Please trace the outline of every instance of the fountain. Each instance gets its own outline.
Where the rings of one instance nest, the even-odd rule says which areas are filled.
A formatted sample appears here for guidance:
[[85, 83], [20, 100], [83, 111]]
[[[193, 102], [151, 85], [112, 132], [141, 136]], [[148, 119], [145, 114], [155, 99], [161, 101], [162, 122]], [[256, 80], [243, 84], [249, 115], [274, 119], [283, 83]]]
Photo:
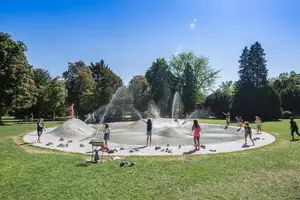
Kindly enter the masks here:
[[155, 119], [160, 118], [160, 114], [159, 110], [154, 101], [155, 100], [151, 100], [148, 105], [148, 111], [150, 114], [150, 116], [148, 116], [149, 118], [154, 117]]
[[180, 92], [176, 92], [174, 95], [173, 99], [172, 112], [172, 116], [173, 120], [175, 118], [179, 118], [181, 114], [183, 105], [182, 106], [181, 97], [179, 93]]

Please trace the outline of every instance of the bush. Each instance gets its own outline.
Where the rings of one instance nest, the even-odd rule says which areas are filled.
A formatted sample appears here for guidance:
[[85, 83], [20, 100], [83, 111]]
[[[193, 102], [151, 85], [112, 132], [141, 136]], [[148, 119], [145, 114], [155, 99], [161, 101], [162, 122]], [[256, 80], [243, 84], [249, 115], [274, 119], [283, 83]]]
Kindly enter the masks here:
[[293, 113], [290, 111], [283, 111], [282, 114], [281, 118], [284, 119], [289, 119], [292, 115], [293, 117]]
[[216, 92], [212, 94], [207, 97], [204, 103], [205, 108], [209, 108], [209, 111], [215, 114], [215, 117], [220, 118], [224, 118], [223, 112], [228, 112], [231, 103], [232, 97], [228, 94], [220, 92], [216, 91], [218, 92]]

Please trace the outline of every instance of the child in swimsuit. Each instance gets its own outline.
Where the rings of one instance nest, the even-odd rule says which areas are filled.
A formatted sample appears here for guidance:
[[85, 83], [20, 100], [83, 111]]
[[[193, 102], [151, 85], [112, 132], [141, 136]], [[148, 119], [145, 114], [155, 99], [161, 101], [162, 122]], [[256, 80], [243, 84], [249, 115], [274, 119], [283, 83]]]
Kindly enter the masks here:
[[192, 129], [194, 133], [194, 142], [195, 150], [200, 150], [200, 134], [201, 128], [197, 120], [194, 120], [194, 123]]
[[248, 135], [249, 137], [252, 142], [253, 146], [255, 145], [253, 140], [252, 137], [252, 131], [250, 125], [249, 127], [249, 122], [245, 122], [245, 129], [244, 127], [245, 131], [245, 144], [243, 145], [247, 145], [247, 139]]

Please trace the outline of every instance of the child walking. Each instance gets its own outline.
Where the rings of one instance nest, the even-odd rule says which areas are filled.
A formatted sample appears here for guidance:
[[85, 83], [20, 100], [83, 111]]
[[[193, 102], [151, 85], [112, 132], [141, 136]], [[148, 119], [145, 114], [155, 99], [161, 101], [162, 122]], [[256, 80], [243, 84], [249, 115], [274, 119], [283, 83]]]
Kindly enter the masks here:
[[104, 138], [103, 138], [105, 142], [105, 146], [107, 147], [108, 146], [108, 142], [110, 139], [110, 129], [108, 124], [105, 124], [105, 127], [103, 131], [104, 135]]
[[43, 119], [42, 118], [40, 119], [39, 120], [37, 124], [37, 134], [38, 136], [37, 143], [41, 143], [40, 138], [43, 132], [44, 129], [45, 131], [45, 127]]
[[262, 132], [262, 121], [260, 117], [256, 116], [255, 118], [256, 120], [255, 121], [257, 125], [257, 130], [258, 132], [256, 133], [261, 134]]
[[255, 145], [253, 140], [252, 137], [252, 131], [250, 125], [249, 127], [249, 122], [245, 122], [245, 129], [244, 127], [245, 131], [245, 144], [243, 145], [247, 145], [247, 139], [248, 135], [249, 137], [252, 142], [253, 146]]
[[230, 121], [231, 117], [230, 112], [226, 113], [223, 112], [223, 113], [226, 117], [226, 125], [225, 129], [227, 129], [230, 123]]
[[149, 119], [146, 121], [142, 120], [147, 124], [147, 129], [146, 133], [147, 137], [147, 146], [149, 146], [149, 139], [150, 141], [150, 147], [152, 144], [152, 123], [151, 119]]
[[294, 141], [295, 140], [294, 137], [294, 133], [295, 131], [297, 135], [300, 136], [298, 129], [297, 123], [295, 122], [293, 117], [291, 117], [290, 120], [290, 131], [291, 129], [292, 140], [290, 141]]
[[194, 124], [193, 125], [192, 130], [194, 133], [194, 142], [195, 150], [200, 150], [200, 134], [201, 128], [197, 120], [194, 120]]

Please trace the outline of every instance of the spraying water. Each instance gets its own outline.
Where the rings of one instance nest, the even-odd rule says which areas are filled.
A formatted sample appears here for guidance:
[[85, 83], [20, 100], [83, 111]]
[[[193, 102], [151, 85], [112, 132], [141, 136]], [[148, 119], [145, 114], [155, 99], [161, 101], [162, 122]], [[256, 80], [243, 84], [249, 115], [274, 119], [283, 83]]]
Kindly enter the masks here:
[[160, 114], [159, 110], [154, 101], [155, 100], [151, 100], [148, 105], [148, 112], [149, 112], [151, 116], [148, 117], [152, 117], [152, 116], [157, 119], [158, 118], [160, 118]]
[[173, 99], [172, 112], [172, 118], [176, 118], [174, 117], [178, 118], [180, 116], [181, 108], [182, 104], [181, 106], [181, 97], [179, 93], [180, 92], [176, 92], [174, 95]]

